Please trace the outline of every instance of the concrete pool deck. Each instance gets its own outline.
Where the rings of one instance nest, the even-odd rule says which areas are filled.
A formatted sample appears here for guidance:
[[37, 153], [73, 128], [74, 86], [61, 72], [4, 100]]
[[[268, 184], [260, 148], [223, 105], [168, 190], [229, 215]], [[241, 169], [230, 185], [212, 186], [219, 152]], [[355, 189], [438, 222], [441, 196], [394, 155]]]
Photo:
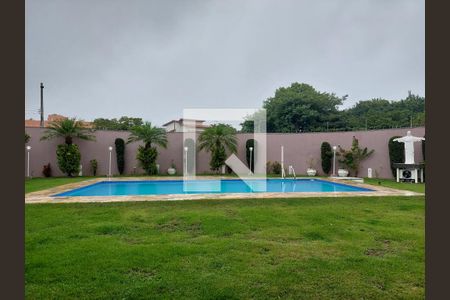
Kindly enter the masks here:
[[[155, 195], [106, 196], [59, 196], [53, 197], [53, 195], [93, 184], [102, 181], [108, 181], [108, 178], [95, 178], [79, 182], [67, 184], [44, 190], [25, 194], [25, 203], [29, 204], [36, 203], [87, 203], [147, 201], [164, 201], [222, 199], [253, 199], [258, 198], [262, 199], [277, 198], [300, 198], [323, 197], [341, 197], [364, 196], [419, 196], [424, 194], [410, 191], [393, 189], [381, 186], [372, 185], [328, 178], [317, 178], [317, 179], [340, 183], [344, 183], [348, 185], [371, 189], [374, 191], [356, 192], [274, 192], [250, 193], [200, 194], [177, 194]], [[122, 181], [157, 180], [182, 180], [183, 176], [165, 177], [122, 177], [112, 178], [111, 181]], [[235, 177], [201, 176], [196, 176], [198, 180], [211, 179], [239, 179]], [[296, 179], [313, 179], [310, 177], [299, 177]]]

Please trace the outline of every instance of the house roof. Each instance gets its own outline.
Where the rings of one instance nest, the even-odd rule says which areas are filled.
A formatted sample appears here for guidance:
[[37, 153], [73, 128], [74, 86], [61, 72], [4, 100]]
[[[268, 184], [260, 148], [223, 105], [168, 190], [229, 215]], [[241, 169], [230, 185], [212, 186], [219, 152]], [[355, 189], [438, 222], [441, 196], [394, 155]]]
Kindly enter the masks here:
[[[201, 120], [191, 119], [180, 118], [179, 120], [172, 120], [162, 125], [162, 126], [166, 126], [172, 123], [183, 123], [185, 121], [195, 121], [197, 123], [201, 123], [205, 122], [205, 120]], [[206, 126], [204, 125], [197, 125], [200, 126]]]

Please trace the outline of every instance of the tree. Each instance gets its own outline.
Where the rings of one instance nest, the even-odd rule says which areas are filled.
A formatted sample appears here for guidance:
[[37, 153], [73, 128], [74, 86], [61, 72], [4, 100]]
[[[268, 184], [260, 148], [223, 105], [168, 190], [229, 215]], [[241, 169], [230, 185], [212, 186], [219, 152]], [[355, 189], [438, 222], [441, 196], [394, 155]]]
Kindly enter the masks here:
[[116, 138], [115, 141], [115, 145], [117, 164], [119, 174], [123, 174], [125, 165], [125, 156], [124, 158], [125, 152], [125, 141], [121, 138]]
[[94, 128], [101, 130], [130, 130], [134, 127], [143, 125], [143, 120], [140, 118], [135, 118], [124, 116], [122, 116], [122, 117], [118, 119], [114, 118], [112, 119], [100, 118], [94, 119], [93, 124], [94, 124]]
[[[337, 108], [346, 100], [347, 95], [340, 98], [332, 93], [319, 92], [307, 84], [294, 83], [289, 87], [282, 87], [276, 90], [274, 97], [269, 98], [262, 104], [267, 112], [267, 132], [288, 132], [353, 130], [390, 128], [397, 127], [409, 127], [412, 122], [412, 126], [425, 126], [425, 98], [408, 92], [408, 96], [398, 101], [393, 101], [377, 98], [358, 102], [351, 108], [341, 110]], [[241, 132], [253, 132], [253, 121], [248, 117], [241, 125]]]
[[142, 141], [144, 144], [144, 146], [139, 146], [137, 155], [137, 159], [140, 163], [141, 167], [145, 170], [148, 175], [154, 174], [157, 172], [156, 163], [158, 152], [155, 146], [160, 146], [166, 148], [168, 143], [167, 139], [167, 135], [165, 129], [153, 126], [150, 122], [146, 122], [140, 126], [136, 126], [131, 129], [131, 133], [128, 139], [127, 143]]
[[349, 129], [365, 129], [367, 124], [367, 129], [377, 129], [397, 127], [409, 127], [411, 124], [411, 120], [413, 126], [423, 126], [425, 123], [425, 98], [409, 93], [406, 98], [398, 101], [390, 101], [383, 99], [373, 99], [366, 101], [360, 101], [355, 105], [353, 107], [343, 111], [343, 115]]
[[374, 150], [369, 151], [367, 147], [363, 148], [359, 148], [359, 141], [353, 136], [352, 146], [350, 150], [345, 150], [339, 146], [340, 156], [343, 158], [338, 161], [347, 166], [350, 170], [354, 172], [355, 176], [358, 176], [359, 168], [361, 162], [372, 154]]
[[333, 154], [331, 145], [327, 142], [323, 142], [321, 145], [321, 158], [322, 162], [321, 163], [324, 174], [329, 174], [331, 170], [331, 169]]
[[404, 143], [402, 143], [394, 141], [394, 139], [399, 138], [401, 137], [399, 136], [394, 136], [389, 139], [388, 145], [390, 161], [391, 170], [394, 177], [396, 177], [396, 168], [392, 167], [394, 163], [404, 163], [405, 159], [404, 147]]
[[70, 145], [73, 143], [73, 139], [76, 138], [84, 140], [95, 140], [95, 136], [90, 133], [92, 130], [86, 127], [81, 120], [77, 120], [74, 118], [68, 118], [55, 121], [50, 123], [47, 130], [46, 130], [40, 140], [47, 140], [59, 137], [64, 137], [66, 145]]
[[275, 95], [264, 102], [263, 106], [266, 110], [267, 114], [267, 132], [298, 132], [324, 130], [328, 124], [335, 122], [338, 111], [337, 107], [342, 104], [346, 97], [340, 98], [333, 94], [316, 91], [313, 87], [307, 84], [294, 83], [289, 87], [282, 87], [276, 90]]
[[57, 146], [57, 156], [58, 166], [62, 172], [66, 173], [70, 177], [79, 171], [81, 156], [78, 146], [73, 143], [73, 139], [76, 138], [84, 140], [95, 140], [95, 136], [91, 134], [91, 130], [85, 127], [84, 123], [80, 120], [76, 120], [75, 118], [70, 118], [66, 119], [63, 119], [51, 122], [41, 138], [41, 140], [47, 140], [59, 137], [64, 138], [66, 144], [61, 144]]
[[199, 139], [199, 150], [206, 150], [207, 152], [211, 152], [211, 157], [210, 164], [211, 170], [218, 171], [220, 167], [225, 164], [226, 156], [226, 150], [234, 154], [237, 150], [237, 145], [236, 130], [232, 126], [225, 124], [217, 124], [211, 126], [207, 128], [200, 134]]

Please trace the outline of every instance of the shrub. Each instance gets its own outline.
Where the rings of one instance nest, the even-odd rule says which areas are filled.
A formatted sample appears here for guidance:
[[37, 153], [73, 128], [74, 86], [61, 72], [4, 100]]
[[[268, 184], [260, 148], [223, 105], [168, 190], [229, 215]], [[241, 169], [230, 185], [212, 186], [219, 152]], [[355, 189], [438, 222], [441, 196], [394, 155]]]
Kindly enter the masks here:
[[281, 174], [281, 164], [279, 162], [275, 161], [274, 163], [273, 161], [272, 168], [273, 173], [278, 175]]
[[125, 158], [124, 154], [125, 150], [125, 142], [123, 139], [119, 138], [118, 138], [116, 139], [115, 140], [115, 146], [116, 154], [117, 166], [119, 173], [119, 174], [123, 174], [125, 165]]
[[29, 134], [25, 132], [25, 144], [29, 142], [31, 138]]
[[391, 170], [394, 177], [396, 177], [396, 168], [392, 167], [394, 163], [402, 163], [405, 161], [404, 152], [404, 143], [401, 143], [393, 141], [394, 139], [399, 138], [401, 137], [399, 136], [394, 136], [389, 139], [389, 140], [388, 144], [390, 161]]
[[254, 155], [255, 145], [256, 141], [254, 139], [250, 139], [246, 141], [246, 156], [247, 166], [249, 166], [250, 168], [250, 147], [254, 147], [253, 148], [251, 160], [252, 164], [251, 163], [251, 170], [253, 173], [254, 169], [254, 162], [255, 164]]
[[359, 148], [359, 141], [353, 136], [352, 146], [350, 150], [345, 150], [340, 147], [340, 155], [343, 158], [338, 161], [348, 167], [353, 172], [355, 176], [358, 176], [359, 168], [360, 163], [374, 152], [374, 150], [369, 151], [367, 147], [363, 148]]
[[147, 175], [150, 175], [157, 174], [157, 170], [156, 161], [158, 154], [157, 149], [154, 147], [145, 147], [141, 145], [138, 147], [137, 160], [138, 160], [140, 165]]
[[273, 170], [273, 165], [271, 161], [267, 161], [266, 164], [266, 173], [268, 174], [272, 174]]
[[331, 170], [332, 164], [333, 153], [331, 145], [327, 142], [323, 142], [321, 146], [321, 158], [322, 162], [321, 163], [323, 172], [326, 174], [329, 174]]
[[50, 163], [47, 163], [49, 164], [43, 166], [43, 170], [42, 172], [45, 177], [51, 177], [52, 172]]
[[226, 154], [225, 149], [224, 147], [220, 147], [213, 151], [212, 151], [211, 155], [210, 166], [211, 170], [216, 171], [220, 171], [220, 170], [226, 159]]
[[75, 144], [61, 144], [57, 146], [57, 161], [59, 169], [64, 173], [66, 173], [70, 178], [73, 174], [77, 174], [79, 171], [81, 156], [78, 146]]
[[96, 159], [92, 159], [91, 161], [90, 159], [90, 168], [93, 175], [94, 176], [96, 176], [98, 167], [98, 163]]

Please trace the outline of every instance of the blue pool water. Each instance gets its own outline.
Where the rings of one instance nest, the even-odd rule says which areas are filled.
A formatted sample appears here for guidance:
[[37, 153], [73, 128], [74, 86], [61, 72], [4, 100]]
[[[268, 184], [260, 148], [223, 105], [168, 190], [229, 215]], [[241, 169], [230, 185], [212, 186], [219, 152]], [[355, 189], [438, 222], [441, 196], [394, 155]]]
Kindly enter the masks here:
[[268, 192], [363, 192], [373, 190], [354, 186], [317, 179], [257, 179], [247, 180], [247, 183], [239, 179], [225, 180], [194, 180], [187, 182], [180, 180], [129, 181], [104, 181], [80, 188], [58, 194], [53, 196], [114, 196], [139, 195], [188, 194], [223, 193], [245, 193]]

